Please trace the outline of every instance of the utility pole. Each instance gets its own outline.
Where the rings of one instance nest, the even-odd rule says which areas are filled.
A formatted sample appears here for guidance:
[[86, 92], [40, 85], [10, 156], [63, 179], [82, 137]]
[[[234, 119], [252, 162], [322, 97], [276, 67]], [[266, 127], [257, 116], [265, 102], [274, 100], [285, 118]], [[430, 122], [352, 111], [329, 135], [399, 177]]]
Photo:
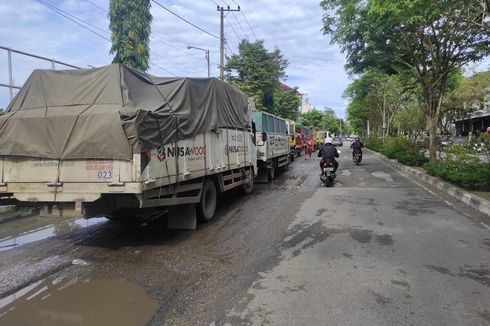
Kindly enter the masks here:
[[227, 6], [227, 8], [221, 7], [218, 4], [217, 9], [220, 13], [220, 79], [223, 80], [224, 78], [224, 46], [225, 42], [224, 37], [224, 12], [240, 11], [240, 7], [239, 5], [237, 9], [230, 9], [230, 6]]

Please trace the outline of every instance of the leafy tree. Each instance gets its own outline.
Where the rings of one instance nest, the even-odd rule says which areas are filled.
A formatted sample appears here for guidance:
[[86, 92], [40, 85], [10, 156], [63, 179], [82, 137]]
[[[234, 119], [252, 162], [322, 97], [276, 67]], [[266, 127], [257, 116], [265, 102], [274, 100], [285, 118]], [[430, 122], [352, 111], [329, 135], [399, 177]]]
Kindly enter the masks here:
[[340, 120], [336, 115], [334, 110], [330, 108], [326, 107], [327, 108], [324, 108], [322, 120], [321, 125], [321, 130], [325, 130], [338, 134], [340, 129]]
[[417, 136], [421, 135], [424, 133], [426, 126], [425, 117], [423, 112], [420, 107], [416, 101], [411, 101], [413, 102], [408, 102], [406, 106], [402, 109], [398, 111], [394, 119], [394, 123], [398, 126], [399, 132], [404, 134], [409, 137], [410, 140], [415, 140]]
[[308, 112], [304, 113], [301, 114], [300, 119], [301, 124], [305, 126], [311, 126], [319, 128], [323, 128], [323, 112], [320, 111], [315, 108], [314, 108]]
[[388, 73], [408, 74], [419, 84], [420, 90], [417, 94], [425, 115], [429, 136], [429, 150], [431, 160], [435, 160], [437, 147], [436, 139], [437, 127], [441, 114], [443, 97], [447, 90], [452, 73], [468, 63], [480, 60], [490, 53], [490, 29], [483, 19], [485, 13], [478, 1], [444, 0], [402, 0], [398, 1], [386, 0], [322, 0], [321, 5], [325, 11], [323, 31], [332, 35], [332, 42], [340, 44], [343, 51], [347, 53], [347, 67], [351, 73], [361, 73], [374, 67], [382, 69]]
[[150, 12], [150, 0], [110, 0], [109, 11], [108, 15], [110, 20], [109, 28], [112, 32], [112, 46], [110, 50], [110, 54], [116, 53], [112, 63], [120, 63], [145, 71], [149, 68], [149, 37], [151, 30], [151, 26], [152, 16]]
[[298, 92], [298, 88], [296, 87], [290, 90], [285, 90], [277, 89], [274, 94], [273, 109], [273, 113], [284, 118], [288, 118], [293, 120], [297, 120], [299, 115], [299, 108], [301, 104], [302, 100]]
[[227, 58], [227, 62], [224, 68], [225, 72], [225, 79], [238, 88], [246, 93], [249, 97], [253, 98], [257, 109], [266, 111], [272, 113], [274, 112], [274, 94], [279, 88], [280, 79], [285, 77], [285, 70], [288, 64], [287, 60], [283, 58], [280, 49], [276, 48], [271, 52], [265, 49], [263, 40], [257, 41], [253, 43], [246, 40], [242, 40], [239, 45], [239, 54], [233, 55]]
[[450, 134], [450, 127], [454, 122], [454, 121], [463, 119], [467, 117], [467, 115], [475, 111], [484, 109], [484, 103], [486, 98], [490, 97], [490, 71], [476, 73], [472, 76], [467, 78], [458, 75], [457, 81], [457, 85], [445, 98], [443, 104], [443, 112], [444, 118], [441, 122], [441, 128], [445, 134]]
[[321, 130], [326, 130], [334, 133], [338, 133], [340, 128], [340, 120], [335, 114], [334, 110], [330, 108], [326, 108], [322, 111], [317, 110], [319, 109], [314, 108], [314, 109], [308, 112], [301, 114], [300, 121], [303, 125], [307, 126], [311, 126], [319, 128]]

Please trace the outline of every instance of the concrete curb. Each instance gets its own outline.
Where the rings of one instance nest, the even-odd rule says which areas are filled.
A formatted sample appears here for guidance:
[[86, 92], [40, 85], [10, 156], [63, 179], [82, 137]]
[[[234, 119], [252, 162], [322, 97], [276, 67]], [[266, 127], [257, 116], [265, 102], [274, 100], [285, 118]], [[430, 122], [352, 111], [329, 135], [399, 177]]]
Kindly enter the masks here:
[[381, 154], [372, 150], [366, 149], [371, 153], [385, 161], [386, 161], [398, 169], [408, 173], [413, 176], [436, 187], [436, 188], [445, 192], [454, 198], [466, 204], [484, 214], [490, 217], [490, 201], [471, 194], [462, 189], [447, 183], [418, 170], [400, 163]]

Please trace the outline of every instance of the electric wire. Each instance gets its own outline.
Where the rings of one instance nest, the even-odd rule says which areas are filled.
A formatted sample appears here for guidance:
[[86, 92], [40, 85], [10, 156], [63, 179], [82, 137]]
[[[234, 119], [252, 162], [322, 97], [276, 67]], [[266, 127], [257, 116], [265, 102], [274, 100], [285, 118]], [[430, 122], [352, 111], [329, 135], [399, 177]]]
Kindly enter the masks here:
[[237, 37], [238, 40], [240, 41], [242, 39], [237, 32], [233, 26], [230, 22], [227, 17], [225, 17], [226, 21], [227, 21], [228, 25], [233, 31]]
[[[194, 57], [199, 58], [191, 53], [187, 52], [186, 51], [175, 46], [169, 42], [162, 39], [158, 37], [151, 35], [150, 34], [150, 38], [153, 39], [157, 40], [168, 45], [169, 46], [186, 54]], [[96, 7], [100, 9], [107, 14], [109, 13], [108, 11], [95, 4], [92, 1], [88, 0], [84, 0]]]
[[247, 40], [249, 39], [248, 34], [247, 34], [237, 18], [234, 12], [232, 12], [232, 14], [235, 20], [240, 28], [244, 34]]
[[[36, 1], [73, 22], [82, 27], [88, 30], [102, 38], [110, 42], [111, 40], [100, 34], [96, 32], [84, 25], [76, 21], [77, 20], [87, 25], [97, 29], [107, 34], [111, 34], [109, 32], [91, 24], [79, 18], [60, 9], [42, 0], [34, 0]], [[167, 69], [164, 68], [149, 60], [150, 63], [163, 70], [175, 76], [178, 76]], [[149, 51], [150, 54], [164, 58], [164, 57], [158, 54], [153, 51]], [[182, 64], [177, 62], [174, 61], [173, 63]]]
[[178, 76], [176, 74], [172, 72], [167, 69], [162, 67], [155, 63], [151, 60], [149, 60], [150, 63], [160, 69], [167, 72], [172, 75], [174, 76]]
[[95, 31], [80, 23], [70, 17], [57, 8], [41, 0], [34, 0], [41, 4], [67, 19], [68, 19], [76, 24], [89, 31], [110, 42], [111, 40]]
[[[255, 40], [257, 41], [258, 38], [257, 37], [254, 31], [245, 15], [245, 14], [243, 10], [240, 6], [235, 0], [231, 0], [233, 3], [239, 7], [240, 7], [240, 11], [244, 18], [249, 28], [254, 36]], [[225, 0], [222, 0], [222, 1], [228, 5]], [[213, 2], [215, 1], [213, 0], [212, 0]]]
[[235, 55], [234, 51], [232, 50], [226, 41], [224, 42], [229, 51], [230, 51], [232, 55]]
[[220, 37], [211, 33], [204, 29], [196, 25], [184, 18], [179, 15], [161, 4], [157, 1], [155, 0], [150, 0], [153, 2], [157, 5], [175, 16], [184, 21], [190, 25], [215, 38], [220, 39]]
[[107, 13], [109, 12], [105, 9], [101, 7], [93, 2], [89, 0], [84, 0], [87, 2], [93, 5], [93, 6], [106, 13]]
[[150, 38], [155, 39], [166, 44], [171, 47], [186, 54], [190, 56], [192, 56], [196, 58], [200, 58], [200, 57], [175, 46], [169, 42], [162, 39], [156, 36], [150, 36]]
[[248, 20], [245, 15], [243, 11], [244, 10], [240, 10], [240, 11], [242, 14], [248, 26], [252, 32], [253, 36], [254, 34], [255, 41], [257, 41], [257, 37], [253, 29], [248, 21]]

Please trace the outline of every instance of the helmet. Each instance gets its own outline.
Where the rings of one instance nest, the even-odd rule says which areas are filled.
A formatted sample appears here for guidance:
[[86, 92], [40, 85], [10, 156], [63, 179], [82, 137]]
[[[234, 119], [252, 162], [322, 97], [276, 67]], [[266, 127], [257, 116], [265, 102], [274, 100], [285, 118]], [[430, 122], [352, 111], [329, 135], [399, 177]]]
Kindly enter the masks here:
[[332, 144], [332, 138], [328, 137], [326, 137], [324, 141], [324, 144]]
[[356, 137], [355, 140], [360, 141], [360, 137]]

